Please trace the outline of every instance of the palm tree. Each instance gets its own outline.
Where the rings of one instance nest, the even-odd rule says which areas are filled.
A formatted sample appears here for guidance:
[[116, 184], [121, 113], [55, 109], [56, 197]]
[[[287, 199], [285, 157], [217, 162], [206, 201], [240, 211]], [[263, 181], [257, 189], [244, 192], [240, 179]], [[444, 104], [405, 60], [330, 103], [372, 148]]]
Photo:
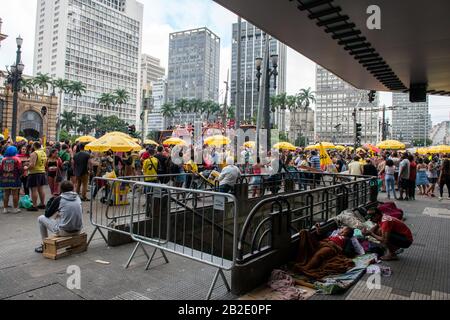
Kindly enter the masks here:
[[277, 95], [273, 95], [275, 96], [270, 96], [270, 106], [271, 106], [270, 110], [273, 114], [273, 122], [275, 122], [276, 114], [277, 110], [279, 107], [279, 96]]
[[189, 112], [196, 113], [201, 112], [202, 106], [202, 101], [199, 99], [191, 99], [189, 102]]
[[212, 115], [212, 116], [216, 116], [222, 112], [222, 108], [221, 108], [220, 104], [213, 101], [211, 101], [209, 105], [208, 114], [207, 122], [209, 120], [209, 116]]
[[176, 111], [182, 113], [189, 112], [190, 110], [190, 104], [188, 100], [183, 98], [175, 102]]
[[315, 103], [316, 101], [315, 94], [310, 87], [307, 89], [301, 89], [298, 95], [298, 96], [300, 100], [304, 106], [306, 114], [305, 125], [305, 143], [306, 145], [308, 141], [307, 137], [308, 133], [308, 117], [309, 107], [311, 103]]
[[162, 105], [161, 109], [161, 113], [164, 119], [164, 128], [167, 128], [167, 119], [169, 118], [173, 118], [175, 113], [175, 108], [173, 104], [169, 103], [166, 103]]
[[120, 118], [120, 114], [122, 105], [128, 103], [130, 97], [128, 91], [123, 89], [118, 89], [114, 91], [114, 104], [119, 106], [119, 116]]
[[286, 105], [289, 110], [290, 110], [291, 118], [291, 126], [290, 131], [293, 132], [294, 132], [294, 141], [295, 139], [295, 134], [296, 116], [297, 102], [297, 98], [296, 96], [289, 95], [286, 99]]
[[75, 113], [72, 111], [64, 111], [61, 115], [61, 128], [65, 129], [68, 132], [76, 128], [77, 124], [77, 122], [75, 118]]
[[32, 79], [23, 79], [22, 78], [21, 83], [22, 92], [29, 94], [33, 92], [34, 92], [35, 89], [34, 84]]
[[114, 105], [116, 101], [116, 97], [112, 94], [108, 93], [103, 93], [98, 99], [97, 101], [99, 105], [104, 107], [104, 110], [108, 110]]
[[33, 81], [34, 85], [42, 89], [42, 95], [45, 95], [45, 90], [48, 90], [48, 86], [51, 82], [51, 77], [47, 74], [38, 73], [36, 77], [35, 77]]
[[288, 97], [286, 93], [280, 93], [277, 98], [278, 106], [281, 111], [281, 116], [280, 123], [281, 131], [285, 132], [286, 130], [286, 126], [285, 121], [286, 117], [287, 101], [288, 103], [287, 98]]
[[77, 128], [78, 126], [78, 131], [81, 132], [85, 135], [89, 134], [92, 130], [95, 124], [92, 120], [90, 116], [84, 115], [79, 119], [78, 123]]
[[70, 83], [68, 80], [59, 78], [59, 79], [53, 81], [53, 87], [58, 89], [59, 91], [59, 103], [57, 113], [57, 141], [59, 141], [60, 135], [60, 121], [61, 121], [60, 117], [62, 109], [62, 94], [68, 92]]
[[86, 94], [86, 87], [83, 83], [79, 81], [74, 81], [76, 82], [71, 82], [69, 86], [69, 92], [73, 95], [75, 96], [75, 122], [77, 121], [78, 107], [78, 98], [82, 96], [85, 92]]

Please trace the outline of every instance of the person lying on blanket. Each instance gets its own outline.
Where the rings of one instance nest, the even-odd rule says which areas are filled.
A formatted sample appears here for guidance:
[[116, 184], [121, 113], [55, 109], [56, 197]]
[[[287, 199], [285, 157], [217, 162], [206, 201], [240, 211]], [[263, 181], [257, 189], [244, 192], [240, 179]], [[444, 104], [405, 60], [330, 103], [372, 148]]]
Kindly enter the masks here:
[[[348, 244], [351, 245], [351, 238], [353, 237], [354, 229], [347, 227], [343, 227], [336, 236], [331, 236], [319, 242], [309, 231], [303, 229], [300, 233], [299, 248], [299, 254], [294, 269], [296, 271], [316, 279], [320, 279], [330, 275], [344, 273], [354, 267], [354, 262], [343, 254]], [[320, 225], [316, 225], [317, 235], [321, 235]]]
[[388, 254], [379, 258], [384, 261], [399, 260], [396, 253], [400, 248], [405, 249], [410, 247], [413, 241], [411, 230], [403, 222], [396, 218], [384, 214], [377, 208], [368, 210], [368, 217], [372, 222], [378, 224], [370, 230], [363, 230], [364, 235], [371, 235], [382, 243], [388, 250]]

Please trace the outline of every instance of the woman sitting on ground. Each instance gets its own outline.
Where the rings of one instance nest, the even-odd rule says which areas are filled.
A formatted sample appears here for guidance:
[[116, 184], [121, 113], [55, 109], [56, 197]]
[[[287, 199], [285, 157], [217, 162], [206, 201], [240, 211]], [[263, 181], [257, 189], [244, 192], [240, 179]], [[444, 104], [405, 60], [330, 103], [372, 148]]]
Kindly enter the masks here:
[[[299, 249], [299, 253], [294, 270], [313, 278], [318, 279], [334, 274], [344, 273], [355, 266], [353, 261], [344, 255], [347, 246], [351, 244], [351, 239], [353, 236], [354, 230], [348, 227], [344, 227], [339, 231], [337, 235], [328, 237], [319, 242], [307, 229], [300, 232]], [[321, 233], [320, 225], [316, 225], [316, 235], [320, 237]]]

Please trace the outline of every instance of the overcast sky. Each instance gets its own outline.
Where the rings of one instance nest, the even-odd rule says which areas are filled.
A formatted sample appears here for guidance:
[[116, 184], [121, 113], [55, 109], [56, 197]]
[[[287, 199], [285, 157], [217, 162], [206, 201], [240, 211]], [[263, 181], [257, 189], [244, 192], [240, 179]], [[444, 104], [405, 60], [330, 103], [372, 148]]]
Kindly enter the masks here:
[[[186, 29], [201, 27], [208, 27], [221, 38], [221, 64], [220, 97], [222, 101], [224, 94], [224, 82], [231, 64], [231, 24], [237, 21], [236, 16], [211, 0], [140, 0], [144, 5], [144, 23], [142, 52], [160, 58], [163, 66], [167, 68], [168, 54], [169, 33]], [[15, 60], [15, 38], [19, 33], [24, 39], [23, 52], [23, 61], [26, 66], [25, 73], [32, 74], [35, 22], [37, 0], [1, 0], [1, 14], [3, 21], [3, 33], [8, 34], [9, 38], [3, 42], [0, 51], [0, 68], [4, 69], [4, 65], [9, 65]], [[315, 88], [315, 64], [293, 50], [289, 49], [287, 67], [287, 93], [296, 94], [300, 88]], [[430, 98], [430, 110], [434, 124], [450, 119], [450, 97], [434, 97]], [[381, 93], [381, 103], [388, 106], [392, 105], [392, 95], [387, 93]], [[13, 14], [20, 13], [20, 18]]]

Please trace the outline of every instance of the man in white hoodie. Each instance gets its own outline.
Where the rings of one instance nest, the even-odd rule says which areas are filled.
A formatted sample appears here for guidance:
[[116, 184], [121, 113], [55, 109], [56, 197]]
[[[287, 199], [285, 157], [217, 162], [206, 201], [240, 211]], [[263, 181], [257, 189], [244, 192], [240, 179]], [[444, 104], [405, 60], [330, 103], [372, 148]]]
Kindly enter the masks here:
[[[46, 210], [45, 215], [41, 215], [38, 219], [39, 228], [42, 240], [46, 239], [49, 231], [59, 236], [69, 236], [79, 234], [83, 228], [82, 217], [82, 210], [81, 199], [75, 191], [72, 182], [68, 181], [64, 181], [61, 185], [61, 195], [53, 199], [53, 200]], [[43, 253], [43, 245], [41, 245], [34, 250], [38, 253]]]

